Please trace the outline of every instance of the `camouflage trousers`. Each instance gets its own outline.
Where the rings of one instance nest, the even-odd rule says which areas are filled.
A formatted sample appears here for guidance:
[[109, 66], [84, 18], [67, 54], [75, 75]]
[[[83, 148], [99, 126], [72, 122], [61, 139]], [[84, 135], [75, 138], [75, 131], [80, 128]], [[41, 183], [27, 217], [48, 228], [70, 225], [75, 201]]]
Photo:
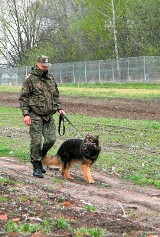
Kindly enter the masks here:
[[41, 116], [38, 115], [34, 113], [30, 113], [31, 122], [32, 122], [29, 129], [30, 139], [31, 137], [30, 148], [30, 152], [31, 160], [32, 162], [36, 161], [40, 161], [46, 154], [49, 150], [54, 144], [56, 140], [56, 130], [55, 121], [53, 117], [54, 116], [49, 116], [49, 120], [47, 121]]

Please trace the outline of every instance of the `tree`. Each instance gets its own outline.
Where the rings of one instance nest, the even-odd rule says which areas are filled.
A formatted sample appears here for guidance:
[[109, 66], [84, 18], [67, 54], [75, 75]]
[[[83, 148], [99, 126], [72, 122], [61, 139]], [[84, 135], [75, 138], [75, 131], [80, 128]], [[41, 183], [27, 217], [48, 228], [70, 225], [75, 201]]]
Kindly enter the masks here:
[[117, 70], [119, 67], [119, 58], [124, 57], [140, 56], [145, 55], [159, 55], [160, 51], [160, 44], [159, 37], [160, 31], [159, 27], [160, 21], [159, 15], [160, 1], [154, 0], [98, 0], [94, 1], [90, 0], [43, 0], [43, 2], [39, 0], [2, 0], [2, 6], [0, 10], [0, 51], [6, 58], [10, 62], [17, 65], [28, 64], [33, 63], [39, 54], [47, 54], [54, 63], [59, 62], [74, 61], [91, 60], [113, 58], [117, 59]]
[[[19, 1], [15, 0], [7, 0], [5, 5], [3, 4], [1, 10], [0, 18], [0, 22], [2, 26], [0, 33], [2, 36], [0, 40], [1, 49], [1, 53], [13, 64], [22, 64], [26, 51], [37, 45], [39, 40], [40, 28], [41, 23], [42, 25], [42, 20], [40, 12], [41, 8], [41, 5], [39, 1], [34, 1], [30, 0], [26, 1], [20, 0]], [[7, 50], [7, 55], [6, 53]]]
[[38, 45], [34, 47], [25, 54], [27, 61], [25, 61], [25, 64], [31, 60], [35, 54], [42, 52], [47, 54], [50, 58], [53, 63], [58, 62], [73, 61], [77, 59], [80, 54], [79, 44], [75, 40], [74, 33], [73, 35], [70, 26], [72, 21], [72, 17], [77, 10], [76, 5], [73, 0], [45, 0], [42, 7], [41, 11], [41, 15], [43, 20], [43, 27], [41, 27], [39, 38]]
[[135, 0], [137, 1], [132, 0], [128, 0], [127, 7], [128, 11], [127, 14], [128, 22], [127, 20], [128, 28], [128, 37], [130, 44], [130, 48], [129, 46], [130, 51], [129, 56], [155, 55], [159, 55], [160, 51], [160, 43], [159, 39], [160, 31], [159, 25], [160, 25], [159, 11], [160, 7], [160, 1], [154, 0]]
[[78, 1], [81, 6], [81, 11], [84, 14], [81, 14], [81, 19], [80, 16], [75, 24], [72, 24], [77, 28], [77, 32], [81, 32], [81, 36], [82, 40], [85, 39], [86, 44], [91, 51], [94, 57], [102, 59], [107, 57], [108, 58], [114, 58], [119, 59], [119, 45], [118, 47], [119, 42], [117, 38], [117, 23], [122, 14], [124, 10], [125, 0], [99, 0], [95, 1], [87, 0], [82, 1]]

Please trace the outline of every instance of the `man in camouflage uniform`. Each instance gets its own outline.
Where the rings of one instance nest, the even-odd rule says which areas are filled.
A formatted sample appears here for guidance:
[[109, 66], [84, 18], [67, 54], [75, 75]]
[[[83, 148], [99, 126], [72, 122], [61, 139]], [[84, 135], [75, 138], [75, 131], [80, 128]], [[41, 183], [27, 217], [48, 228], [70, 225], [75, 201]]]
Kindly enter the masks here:
[[40, 56], [35, 66], [31, 68], [30, 74], [25, 80], [23, 84], [19, 100], [22, 113], [24, 117], [24, 123], [29, 126], [29, 132], [31, 140], [30, 147], [31, 162], [33, 165], [33, 175], [39, 178], [43, 178], [43, 173], [46, 172], [42, 165], [41, 161], [43, 157], [47, 154], [48, 150], [53, 146], [56, 140], [56, 131], [55, 122], [53, 116], [57, 111], [60, 113], [65, 114], [64, 110], [62, 109], [60, 104], [59, 93], [56, 82], [52, 76], [48, 73], [49, 59], [47, 56]]

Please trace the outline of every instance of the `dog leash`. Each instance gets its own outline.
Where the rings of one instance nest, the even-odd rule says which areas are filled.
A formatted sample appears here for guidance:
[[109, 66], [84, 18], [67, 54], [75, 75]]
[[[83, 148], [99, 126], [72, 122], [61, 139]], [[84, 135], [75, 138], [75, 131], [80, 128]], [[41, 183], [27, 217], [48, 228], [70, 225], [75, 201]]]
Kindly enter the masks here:
[[[65, 125], [64, 122], [65, 124], [65, 120], [78, 132], [81, 134], [82, 137], [83, 135], [74, 125], [67, 117], [66, 115], [60, 114], [59, 117], [59, 123], [58, 132], [60, 136], [63, 136], [65, 133]], [[62, 128], [61, 130], [61, 126], [62, 124]], [[62, 134], [61, 132], [62, 129]]]

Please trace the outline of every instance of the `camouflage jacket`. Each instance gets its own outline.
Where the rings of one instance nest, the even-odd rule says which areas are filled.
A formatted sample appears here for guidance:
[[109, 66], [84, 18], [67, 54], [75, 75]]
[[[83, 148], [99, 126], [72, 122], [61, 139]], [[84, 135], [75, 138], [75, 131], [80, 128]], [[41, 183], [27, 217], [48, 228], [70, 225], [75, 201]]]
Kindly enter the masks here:
[[43, 77], [43, 71], [36, 66], [34, 66], [31, 70], [30, 74], [25, 80], [22, 86], [22, 88], [21, 93], [19, 99], [20, 105], [21, 111], [22, 109], [23, 116], [28, 115], [29, 115], [30, 111], [32, 111], [37, 114], [42, 116], [46, 116], [51, 115], [55, 113], [60, 109], [61, 109], [60, 104], [59, 93], [56, 82], [55, 81], [53, 77], [49, 74]]

